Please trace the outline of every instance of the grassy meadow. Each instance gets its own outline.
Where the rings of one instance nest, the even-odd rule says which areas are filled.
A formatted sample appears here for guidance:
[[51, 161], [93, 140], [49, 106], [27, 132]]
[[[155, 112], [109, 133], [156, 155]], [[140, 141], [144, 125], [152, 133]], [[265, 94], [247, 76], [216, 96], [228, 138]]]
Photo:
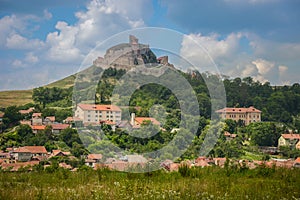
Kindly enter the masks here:
[[300, 199], [300, 169], [273, 169], [261, 167], [253, 170], [245, 169], [223, 169], [216, 167], [207, 167], [209, 168], [185, 169], [178, 172], [167, 173], [162, 171], [140, 174], [124, 173], [105, 170], [90, 170], [86, 169], [73, 172], [63, 169], [59, 169], [51, 173], [43, 171], [41, 172], [0, 172], [0, 199], [93, 199], [171, 199], [274, 199]]
[[14, 90], [10, 91], [0, 91], [0, 108], [3, 107], [5, 107], [4, 108], [9, 106], [16, 105], [18, 106], [33, 102], [32, 97], [32, 90]]

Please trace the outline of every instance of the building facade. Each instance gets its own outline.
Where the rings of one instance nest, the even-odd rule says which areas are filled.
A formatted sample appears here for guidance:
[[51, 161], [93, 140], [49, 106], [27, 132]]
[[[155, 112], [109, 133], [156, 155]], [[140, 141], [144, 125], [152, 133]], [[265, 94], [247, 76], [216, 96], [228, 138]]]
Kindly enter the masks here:
[[239, 120], [243, 121], [245, 125], [249, 125], [251, 123], [256, 122], [260, 122], [261, 120], [261, 111], [252, 106], [248, 108], [229, 108], [227, 107], [216, 111], [220, 116], [223, 119], [231, 119], [235, 121], [239, 121]]
[[278, 147], [283, 146], [287, 146], [293, 148], [300, 149], [300, 134], [288, 133], [290, 134], [281, 134], [281, 136], [278, 140]]
[[75, 113], [75, 117], [80, 119], [82, 120], [84, 124], [99, 124], [104, 122], [108, 122], [119, 123], [121, 120], [122, 111], [121, 110], [118, 106], [112, 105], [105, 105], [85, 104], [78, 104]]

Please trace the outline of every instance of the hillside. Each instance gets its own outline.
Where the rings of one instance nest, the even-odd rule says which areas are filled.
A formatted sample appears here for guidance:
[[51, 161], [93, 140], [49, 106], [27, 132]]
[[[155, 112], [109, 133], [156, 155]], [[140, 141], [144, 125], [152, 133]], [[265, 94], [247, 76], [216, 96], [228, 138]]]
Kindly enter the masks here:
[[14, 105], [22, 105], [33, 102], [32, 99], [32, 89], [30, 90], [20, 90], [4, 91], [0, 91], [0, 108], [3, 108]]
[[[16, 105], [18, 106], [33, 102], [32, 97], [33, 88], [29, 90], [20, 90], [4, 91], [0, 91], [0, 108], [5, 108], [9, 106]], [[76, 75], [72, 75], [67, 77], [49, 84], [44, 86], [44, 87], [48, 87], [50, 88], [54, 87], [63, 88], [68, 88], [74, 85], [74, 81], [76, 77]]]

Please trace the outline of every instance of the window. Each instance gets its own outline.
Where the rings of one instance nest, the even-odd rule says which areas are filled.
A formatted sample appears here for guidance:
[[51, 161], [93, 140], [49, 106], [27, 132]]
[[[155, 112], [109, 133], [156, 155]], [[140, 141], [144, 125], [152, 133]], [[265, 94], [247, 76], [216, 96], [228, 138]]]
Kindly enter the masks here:
[[87, 116], [90, 117], [90, 115]]
[[98, 113], [97, 109], [95, 112], [96, 113]]

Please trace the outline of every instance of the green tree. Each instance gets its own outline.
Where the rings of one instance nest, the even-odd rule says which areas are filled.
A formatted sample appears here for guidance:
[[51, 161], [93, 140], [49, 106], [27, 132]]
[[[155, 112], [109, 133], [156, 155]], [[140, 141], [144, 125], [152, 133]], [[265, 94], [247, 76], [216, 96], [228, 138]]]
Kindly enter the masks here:
[[247, 128], [247, 130], [250, 136], [251, 140], [251, 141], [254, 145], [263, 146], [277, 146], [278, 142], [278, 140], [283, 131], [283, 128], [281, 127], [276, 126], [276, 124], [272, 122], [261, 122], [259, 123], [254, 123], [250, 124]]

